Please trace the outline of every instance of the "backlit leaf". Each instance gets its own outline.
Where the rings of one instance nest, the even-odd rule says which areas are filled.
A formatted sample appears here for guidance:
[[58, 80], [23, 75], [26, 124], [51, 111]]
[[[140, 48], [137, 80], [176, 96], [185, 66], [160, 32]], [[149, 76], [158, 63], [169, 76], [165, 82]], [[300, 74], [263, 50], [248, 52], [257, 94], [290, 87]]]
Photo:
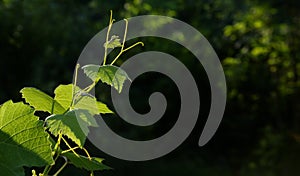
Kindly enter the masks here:
[[122, 90], [125, 80], [130, 80], [130, 79], [125, 71], [118, 67], [110, 65], [101, 66], [97, 65], [90, 64], [83, 67], [81, 68], [83, 69], [85, 74], [93, 81], [97, 81], [96, 82], [100, 80], [105, 83], [113, 87], [120, 93]]
[[[113, 113], [105, 104], [98, 101], [97, 101], [95, 97], [91, 96], [86, 96], [81, 94], [82, 90], [78, 87], [76, 87], [75, 91], [79, 96], [75, 99], [75, 103], [74, 108], [77, 109], [82, 109], [87, 110], [93, 115], [99, 114], [102, 113], [102, 114], [109, 113]], [[66, 85], [62, 85], [58, 86], [55, 90], [55, 96], [54, 100], [58, 102], [60, 104], [65, 108], [69, 108], [71, 104], [72, 100], [72, 98], [73, 84], [70, 84]]]
[[117, 47], [121, 47], [122, 45], [120, 42], [119, 36], [114, 35], [110, 37], [112, 38], [107, 42], [105, 42], [103, 46], [109, 48], [113, 49], [113, 48]]
[[56, 101], [51, 97], [45, 93], [35, 88], [27, 87], [28, 88], [24, 88], [20, 91], [22, 94], [22, 96], [28, 104], [29, 104], [36, 109], [34, 110], [48, 112], [52, 114], [61, 114], [65, 112], [67, 110], [63, 107]]
[[83, 147], [84, 143], [85, 143], [86, 137], [89, 131], [88, 127], [90, 126], [97, 127], [97, 124], [94, 118], [88, 111], [84, 110], [80, 110], [76, 109], [68, 112], [65, 114], [57, 115], [53, 115], [49, 116], [46, 120], [49, 130], [54, 136], [58, 136], [59, 132], [61, 131], [63, 135], [67, 136], [69, 138], [76, 143], [79, 147]]

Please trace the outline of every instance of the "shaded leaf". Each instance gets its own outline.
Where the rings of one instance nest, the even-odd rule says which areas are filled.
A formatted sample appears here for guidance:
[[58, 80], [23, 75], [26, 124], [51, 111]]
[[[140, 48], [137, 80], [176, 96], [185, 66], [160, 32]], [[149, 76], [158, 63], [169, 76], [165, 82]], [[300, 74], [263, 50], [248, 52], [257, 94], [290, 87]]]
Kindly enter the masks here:
[[111, 169], [111, 168], [107, 166], [102, 163], [103, 159], [101, 158], [92, 157], [91, 160], [88, 158], [84, 156], [78, 155], [80, 156], [76, 156], [74, 153], [70, 152], [69, 152], [62, 154], [62, 155], [68, 158], [73, 165], [77, 167], [82, 169], [82, 168], [87, 170], [90, 171], [106, 170]]
[[48, 139], [49, 135], [44, 131], [43, 122], [38, 120], [38, 117], [34, 115], [34, 109], [29, 106], [22, 103], [14, 103], [11, 101], [7, 101], [9, 102], [4, 103], [0, 110], [0, 167], [1, 175], [23, 176], [25, 175], [24, 171], [22, 167], [25, 166], [29, 167], [36, 166], [42, 166], [49, 165], [54, 163], [51, 153], [51, 144]]

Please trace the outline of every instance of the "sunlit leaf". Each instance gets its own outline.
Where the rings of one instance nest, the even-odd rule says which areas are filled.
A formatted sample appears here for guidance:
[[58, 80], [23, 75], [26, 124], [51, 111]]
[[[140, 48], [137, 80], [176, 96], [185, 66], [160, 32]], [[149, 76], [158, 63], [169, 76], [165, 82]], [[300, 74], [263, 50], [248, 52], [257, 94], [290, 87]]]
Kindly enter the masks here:
[[[109, 113], [113, 113], [105, 104], [96, 100], [96, 98], [90, 95], [90, 96], [85, 95], [79, 87], [75, 87], [75, 94], [77, 95], [75, 100], [74, 107], [76, 109], [81, 109], [88, 110], [92, 115]], [[70, 107], [72, 100], [72, 98], [73, 84], [70, 84], [66, 85], [62, 85], [58, 86], [55, 90], [55, 96], [54, 100], [60, 103], [65, 109]]]
[[125, 71], [118, 67], [110, 65], [101, 66], [97, 65], [90, 64], [83, 67], [81, 68], [83, 69], [85, 74], [92, 80], [97, 82], [98, 81], [100, 80], [105, 83], [113, 87], [120, 93], [122, 90], [125, 80], [130, 80], [130, 79]]
[[103, 46], [109, 48], [113, 49], [113, 48], [117, 47], [121, 47], [122, 45], [120, 42], [119, 36], [114, 35], [110, 37], [112, 38], [107, 42], [105, 42]]
[[28, 104], [29, 104], [36, 109], [34, 110], [48, 112], [52, 114], [61, 114], [65, 112], [66, 110], [67, 109], [63, 107], [56, 101], [51, 97], [45, 93], [35, 88], [27, 87], [28, 88], [24, 88], [20, 91], [22, 94], [22, 96]]
[[86, 137], [89, 131], [89, 126], [97, 127], [97, 124], [94, 118], [88, 111], [84, 110], [76, 110], [78, 109], [67, 112], [66, 114], [57, 115], [53, 115], [49, 116], [46, 120], [49, 130], [54, 136], [58, 136], [59, 132], [63, 132], [61, 133], [66, 136], [76, 143], [79, 147], [83, 147], [84, 143], [85, 143]]

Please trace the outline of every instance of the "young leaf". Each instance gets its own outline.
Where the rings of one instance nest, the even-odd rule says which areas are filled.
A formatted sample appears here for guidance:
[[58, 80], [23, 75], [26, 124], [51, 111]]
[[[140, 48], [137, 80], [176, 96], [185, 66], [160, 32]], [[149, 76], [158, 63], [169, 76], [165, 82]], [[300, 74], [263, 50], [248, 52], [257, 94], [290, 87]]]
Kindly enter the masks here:
[[119, 36], [114, 35], [110, 37], [112, 38], [107, 42], [105, 42], [103, 46], [109, 48], [114, 49], [116, 47], [121, 47], [122, 45], [120, 42]]
[[85, 143], [86, 137], [89, 131], [88, 127], [90, 126], [97, 127], [97, 124], [94, 118], [88, 111], [84, 110], [74, 109], [76, 110], [69, 111], [65, 114], [59, 115], [53, 115], [49, 116], [46, 120], [49, 130], [54, 136], [58, 136], [59, 132], [61, 131], [63, 135], [65, 135], [77, 144], [79, 147], [83, 147], [84, 143]]
[[73, 165], [79, 168], [83, 168], [89, 171], [107, 170], [111, 168], [107, 166], [102, 163], [103, 159], [101, 158], [92, 157], [91, 160], [88, 158], [84, 156], [78, 155], [80, 156], [76, 156], [74, 153], [70, 152], [69, 152], [62, 154], [62, 155], [68, 158]]
[[25, 175], [23, 167], [24, 166], [30, 167], [35, 166], [42, 166], [49, 165], [54, 163], [51, 153], [51, 144], [48, 139], [49, 135], [44, 131], [43, 122], [38, 120], [38, 117], [34, 115], [34, 109], [29, 106], [22, 103], [23, 102], [15, 103], [11, 102], [13, 101], [8, 101], [1, 106], [0, 113], [0, 167], [1, 175], [23, 176]]
[[65, 112], [67, 110], [63, 107], [56, 101], [51, 97], [45, 93], [35, 88], [33, 88], [27, 87], [29, 88], [24, 88], [20, 91], [22, 94], [22, 96], [28, 104], [29, 104], [33, 107], [38, 111], [43, 111], [48, 112], [51, 114], [61, 114]]
[[[113, 113], [105, 104], [98, 101], [97, 101], [95, 97], [91, 96], [82, 95], [79, 93], [83, 91], [78, 87], [76, 87], [75, 90], [76, 93], [74, 94], [80, 95], [75, 99], [75, 103], [74, 108], [79, 109], [83, 109], [87, 110], [93, 115], [99, 114], [102, 113], [102, 114], [109, 113]], [[62, 85], [58, 86], [55, 90], [55, 96], [54, 100], [60, 103], [66, 109], [70, 107], [72, 101], [72, 97], [73, 85], [71, 84], [67, 85]]]
[[107, 106], [107, 105], [101, 102], [97, 101], [96, 104], [98, 112], [98, 115], [100, 113], [105, 114], [109, 113], [113, 113], [114, 112], [110, 110]]
[[100, 80], [105, 83], [113, 87], [120, 93], [122, 90], [125, 80], [130, 80], [130, 79], [125, 71], [118, 67], [110, 65], [101, 66], [97, 65], [89, 64], [91, 65], [86, 65], [83, 67], [81, 68], [83, 69], [85, 74], [93, 81], [97, 82]]

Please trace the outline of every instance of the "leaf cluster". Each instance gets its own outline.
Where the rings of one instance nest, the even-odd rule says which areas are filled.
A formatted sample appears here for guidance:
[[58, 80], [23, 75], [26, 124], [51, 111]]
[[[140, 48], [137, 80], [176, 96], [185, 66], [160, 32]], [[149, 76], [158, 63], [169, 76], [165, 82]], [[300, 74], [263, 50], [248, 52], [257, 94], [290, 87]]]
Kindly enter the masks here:
[[[111, 168], [102, 163], [103, 158], [91, 157], [89, 153], [84, 147], [85, 142], [89, 131], [89, 127], [98, 127], [96, 119], [96, 115], [114, 113], [105, 104], [89, 93], [97, 84], [100, 81], [109, 85], [115, 89], [120, 93], [126, 80], [130, 80], [126, 72], [113, 64], [119, 57], [124, 52], [141, 43], [139, 42], [124, 50], [124, 44], [126, 37], [128, 22], [126, 20], [126, 26], [123, 43], [121, 43], [118, 36], [112, 35], [110, 40], [108, 40], [111, 27], [113, 22], [111, 14], [106, 42], [102, 45], [105, 49], [104, 61], [102, 65], [85, 65], [82, 68], [87, 77], [91, 79], [92, 84], [85, 88], [81, 88], [76, 85], [77, 75], [79, 64], [76, 66], [75, 79], [74, 83], [65, 85], [59, 85], [54, 91], [54, 98], [38, 89], [31, 87], [25, 87], [20, 92], [25, 103], [21, 102], [15, 103], [10, 100], [0, 106], [0, 166], [1, 174], [6, 175], [21, 176], [25, 176], [23, 166], [32, 167], [45, 167], [43, 173], [37, 173], [32, 169], [32, 175], [46, 176], [53, 173], [52, 167], [57, 163], [58, 158], [63, 158], [65, 162], [53, 175], [58, 175], [64, 168], [68, 164], [72, 164], [77, 167], [91, 172], [92, 176], [94, 171], [106, 170]], [[107, 48], [121, 47], [121, 51], [110, 65], [106, 65]], [[44, 121], [34, 114], [39, 111], [45, 112], [49, 114]], [[78, 154], [77, 150], [81, 150], [85, 155]]]

